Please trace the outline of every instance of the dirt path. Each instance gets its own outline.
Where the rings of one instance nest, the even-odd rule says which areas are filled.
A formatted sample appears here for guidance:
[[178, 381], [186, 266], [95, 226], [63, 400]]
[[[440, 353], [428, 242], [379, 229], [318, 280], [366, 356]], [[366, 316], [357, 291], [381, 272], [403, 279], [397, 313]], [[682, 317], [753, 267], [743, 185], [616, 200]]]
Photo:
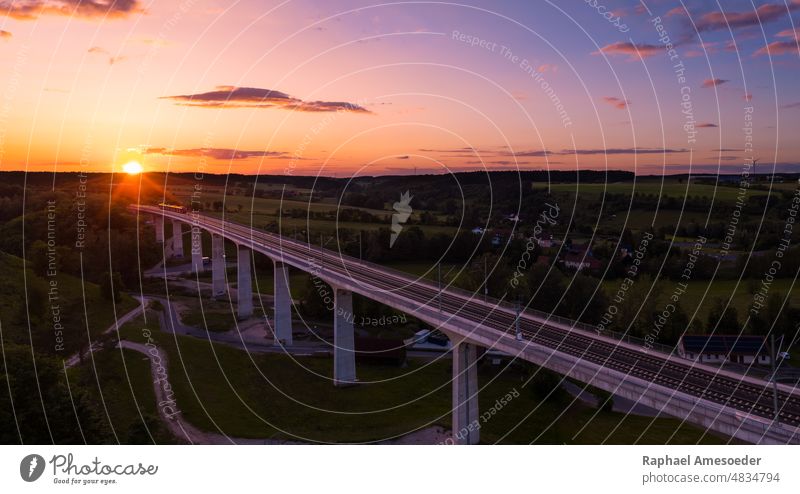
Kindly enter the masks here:
[[[222, 434], [202, 431], [188, 422], [183, 418], [175, 400], [168, 374], [167, 356], [164, 351], [154, 345], [137, 343], [124, 340], [119, 343], [118, 347], [135, 351], [145, 355], [151, 361], [151, 375], [153, 380], [159, 416], [172, 434], [181, 441], [191, 444], [267, 444], [271, 445], [286, 444], [310, 444], [297, 441], [266, 439], [237, 438]], [[450, 436], [448, 432], [441, 427], [435, 426], [416, 431], [402, 436], [398, 438], [380, 442], [376, 444], [439, 444], [445, 442]]]
[[[117, 330], [119, 328], [142, 313], [148, 302], [148, 299], [137, 296], [133, 296], [139, 303], [136, 307], [116, 320], [113, 324], [106, 329], [103, 334], [107, 334]], [[65, 367], [69, 368], [73, 367], [81, 362], [81, 357], [91, 353], [99, 349], [99, 345], [97, 342], [93, 342], [89, 347], [88, 351], [80, 350], [66, 359], [64, 363]]]
[[164, 351], [154, 345], [137, 343], [124, 340], [119, 343], [118, 347], [135, 351], [147, 356], [151, 364], [151, 375], [153, 380], [159, 416], [173, 435], [180, 440], [192, 444], [301, 444], [303, 443], [280, 440], [236, 438], [221, 434], [202, 431], [191, 424], [184, 419], [174, 399], [174, 393], [168, 378], [168, 372], [167, 357]]

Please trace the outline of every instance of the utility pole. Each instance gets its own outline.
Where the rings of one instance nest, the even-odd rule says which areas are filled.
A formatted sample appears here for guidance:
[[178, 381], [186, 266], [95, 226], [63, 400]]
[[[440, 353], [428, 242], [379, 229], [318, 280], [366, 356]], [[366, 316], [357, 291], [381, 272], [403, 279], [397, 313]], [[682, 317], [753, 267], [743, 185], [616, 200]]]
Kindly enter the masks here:
[[775, 340], [774, 333], [770, 334], [771, 359], [772, 375], [773, 393], [774, 415], [774, 421], [778, 421], [779, 412], [778, 397], [778, 392], [776, 376], [776, 367], [775, 362], [776, 358], [775, 345]]
[[753, 158], [752, 160], [753, 174], [753, 182], [758, 182], [758, 178], [757, 174], [756, 165], [759, 160], [758, 158]]
[[487, 262], [487, 258], [484, 254], [484, 302], [486, 303], [488, 299], [488, 279]]
[[520, 316], [521, 310], [519, 297], [517, 297], [516, 304], [516, 316], [515, 323], [516, 337], [517, 341], [523, 341], [522, 333], [520, 327]]
[[363, 231], [359, 230], [359, 258], [361, 261], [362, 257], [362, 232]]
[[441, 264], [437, 262], [438, 294], [438, 308], [441, 313], [442, 310], [442, 289], [441, 268]]
[[324, 234], [320, 233], [320, 261], [319, 259], [320, 265], [320, 272], [324, 272], [324, 256], [323, 239], [323, 235]]

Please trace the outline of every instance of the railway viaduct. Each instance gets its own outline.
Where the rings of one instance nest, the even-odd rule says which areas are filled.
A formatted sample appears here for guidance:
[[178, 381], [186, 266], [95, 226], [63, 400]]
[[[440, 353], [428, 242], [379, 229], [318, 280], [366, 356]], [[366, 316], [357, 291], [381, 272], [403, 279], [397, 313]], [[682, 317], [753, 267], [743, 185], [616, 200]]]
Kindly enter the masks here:
[[[478, 444], [479, 428], [469, 426], [478, 420], [477, 347], [497, 350], [642, 404], [705, 429], [714, 431], [754, 444], [800, 444], [800, 392], [789, 386], [773, 384], [602, 335], [580, 323], [531, 310], [518, 311], [510, 304], [450, 288], [442, 288], [430, 282], [316, 246], [213, 217], [143, 205], [131, 205], [133, 212], [153, 217], [157, 241], [164, 242], [164, 221], [172, 221], [173, 255], [183, 256], [183, 225], [188, 225], [195, 240], [203, 230], [211, 234], [212, 295], [225, 295], [224, 239], [237, 245], [238, 318], [252, 316], [251, 256], [256, 253], [270, 257], [275, 267], [274, 287], [275, 299], [273, 330], [277, 343], [288, 347], [293, 344], [288, 270], [290, 266], [315, 275], [333, 287], [334, 298], [333, 384], [339, 386], [357, 384], [352, 315], [352, 294], [357, 293], [415, 317], [446, 333], [452, 342], [452, 428], [457, 444]], [[201, 242], [192, 241], [191, 264], [195, 271], [203, 269]]]

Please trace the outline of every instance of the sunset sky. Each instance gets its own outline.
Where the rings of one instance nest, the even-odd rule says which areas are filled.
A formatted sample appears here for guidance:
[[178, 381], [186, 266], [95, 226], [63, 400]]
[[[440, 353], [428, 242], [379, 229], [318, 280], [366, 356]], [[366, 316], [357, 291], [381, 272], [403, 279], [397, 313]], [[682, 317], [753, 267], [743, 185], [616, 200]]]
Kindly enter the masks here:
[[[465, 170], [566, 169], [630, 169], [640, 174], [709, 171], [742, 172], [747, 142], [745, 127], [751, 124], [753, 152], [765, 170], [775, 162], [779, 171], [800, 171], [800, 52], [792, 19], [800, 17], [800, 0], [746, 1], [526, 1], [399, 2], [388, 4], [354, 0], [244, 1], [174, 0], [0, 0], [0, 170], [59, 171], [120, 171], [124, 164], [135, 159], [147, 170], [326, 175], [434, 173]], [[676, 46], [671, 60], [663, 43], [665, 33]], [[696, 135], [683, 125], [693, 118]], [[681, 103], [689, 101], [691, 112], [683, 113]]]

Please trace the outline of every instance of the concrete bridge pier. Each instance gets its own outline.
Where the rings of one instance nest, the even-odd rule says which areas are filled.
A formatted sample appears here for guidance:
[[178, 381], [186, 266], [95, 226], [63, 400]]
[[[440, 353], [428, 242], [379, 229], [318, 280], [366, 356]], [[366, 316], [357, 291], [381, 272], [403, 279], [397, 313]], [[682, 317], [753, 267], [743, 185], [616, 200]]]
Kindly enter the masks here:
[[160, 243], [164, 243], [164, 217], [160, 215], [153, 215], [154, 224], [155, 232], [156, 242]]
[[243, 320], [249, 318], [253, 313], [252, 281], [251, 276], [251, 249], [240, 245], [237, 248], [237, 281], [238, 313], [238, 319]]
[[173, 257], [178, 258], [184, 257], [183, 241], [182, 232], [182, 222], [176, 220], [172, 220], [173, 230]]
[[202, 230], [196, 226], [192, 226], [191, 233], [191, 258], [192, 262], [191, 264], [193, 273], [199, 273], [204, 272], [202, 244]]
[[273, 330], [276, 343], [280, 341], [283, 346], [291, 346], [293, 343], [292, 330], [292, 302], [290, 290], [289, 271], [289, 266], [282, 262], [274, 260], [274, 319]]
[[356, 376], [354, 334], [352, 303], [352, 292], [335, 287], [334, 288], [334, 386], [340, 386], [354, 385], [357, 381]]
[[455, 339], [451, 337], [453, 343], [452, 352], [452, 425], [453, 441], [457, 444], [471, 445], [479, 443], [479, 428], [480, 430], [478, 402], [477, 353], [476, 345]]
[[220, 235], [212, 234], [212, 297], [219, 297], [225, 295], [225, 270], [226, 270], [224, 254], [224, 238]]

